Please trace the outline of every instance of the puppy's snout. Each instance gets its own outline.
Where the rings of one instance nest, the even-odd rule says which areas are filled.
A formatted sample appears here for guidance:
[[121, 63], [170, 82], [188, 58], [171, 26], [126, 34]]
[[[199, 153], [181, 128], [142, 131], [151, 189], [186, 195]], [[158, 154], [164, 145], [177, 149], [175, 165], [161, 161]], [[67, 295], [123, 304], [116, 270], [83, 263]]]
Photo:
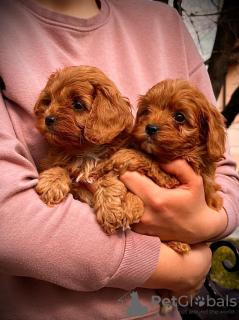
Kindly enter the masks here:
[[145, 129], [146, 133], [150, 136], [154, 135], [158, 133], [160, 128], [159, 127], [158, 125], [154, 124], [148, 124]]
[[55, 116], [51, 115], [49, 117], [48, 115], [45, 119], [45, 124], [48, 126], [50, 126], [54, 124], [57, 120], [57, 118]]

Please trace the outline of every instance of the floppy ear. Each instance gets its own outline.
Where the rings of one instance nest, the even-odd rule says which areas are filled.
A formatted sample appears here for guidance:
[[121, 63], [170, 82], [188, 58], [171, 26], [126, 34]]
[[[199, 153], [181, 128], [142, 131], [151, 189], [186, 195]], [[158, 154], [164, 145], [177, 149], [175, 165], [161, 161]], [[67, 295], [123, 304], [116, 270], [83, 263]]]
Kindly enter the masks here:
[[203, 103], [201, 114], [201, 121], [202, 125], [201, 130], [207, 131], [206, 135], [207, 135], [206, 141], [208, 154], [211, 160], [217, 162], [223, 159], [223, 157], [225, 150], [225, 142], [226, 138], [225, 123], [224, 118], [214, 105], [208, 103]]
[[133, 117], [131, 111], [131, 107], [129, 101], [121, 96], [119, 92], [116, 88], [109, 86], [98, 86], [94, 89], [96, 94], [92, 106], [91, 111], [84, 130], [84, 137], [89, 141], [98, 145], [110, 143], [125, 129], [127, 133], [131, 131], [133, 126]]

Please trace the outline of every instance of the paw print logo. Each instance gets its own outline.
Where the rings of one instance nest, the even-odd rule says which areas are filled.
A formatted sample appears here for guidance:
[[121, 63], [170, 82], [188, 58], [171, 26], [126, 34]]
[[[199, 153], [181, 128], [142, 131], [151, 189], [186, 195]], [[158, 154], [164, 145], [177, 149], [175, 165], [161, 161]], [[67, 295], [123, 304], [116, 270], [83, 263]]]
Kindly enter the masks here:
[[195, 296], [194, 303], [200, 307], [204, 305], [205, 305], [205, 301], [204, 297], [197, 296], [196, 298]]

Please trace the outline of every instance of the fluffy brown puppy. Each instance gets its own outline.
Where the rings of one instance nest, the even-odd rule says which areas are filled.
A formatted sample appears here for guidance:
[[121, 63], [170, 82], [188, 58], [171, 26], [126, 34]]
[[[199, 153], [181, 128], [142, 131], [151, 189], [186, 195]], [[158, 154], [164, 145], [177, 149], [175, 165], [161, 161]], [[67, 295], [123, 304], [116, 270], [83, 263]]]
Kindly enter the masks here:
[[217, 192], [221, 188], [215, 181], [215, 172], [218, 162], [224, 158], [226, 133], [225, 130], [224, 119], [216, 107], [209, 103], [203, 93], [199, 90], [191, 83], [185, 80], [171, 80], [167, 79], [151, 88], [146, 95], [141, 97], [138, 110], [136, 124], [133, 133], [134, 141], [147, 153], [156, 156], [160, 162], [168, 162], [180, 158], [186, 159], [196, 173], [201, 175], [203, 179], [205, 192], [206, 201], [209, 207], [216, 210], [222, 209], [222, 199]]
[[[119, 180], [117, 184], [124, 191], [120, 199], [115, 191], [104, 186], [104, 179], [110, 173], [114, 180], [126, 171], [137, 171], [149, 177], [161, 187], [172, 188], [179, 186], [179, 182], [173, 177], [165, 173], [158, 168], [158, 161], [165, 163], [180, 158], [186, 159], [196, 173], [202, 176], [204, 185], [206, 202], [211, 209], [218, 210], [222, 209], [222, 199], [218, 193], [220, 187], [215, 181], [215, 172], [218, 161], [222, 160], [225, 149], [225, 130], [223, 118], [218, 110], [209, 103], [201, 91], [188, 81], [179, 79], [175, 80], [168, 79], [153, 86], [145, 95], [140, 97], [135, 125], [132, 133], [135, 149], [123, 149], [115, 153], [95, 174], [100, 178], [100, 197], [96, 196], [96, 202], [95, 207], [98, 214], [98, 219], [107, 233], [114, 233], [117, 228], [130, 226], [134, 221], [128, 220], [129, 214], [122, 209], [119, 215], [119, 208], [127, 208], [127, 210], [136, 211], [134, 205], [127, 204], [130, 193]], [[190, 245], [174, 241], [165, 243], [179, 253], [187, 253], [190, 249]], [[138, 202], [137, 212], [131, 215], [140, 217], [144, 212], [143, 203]], [[166, 307], [161, 304], [161, 313], [167, 313], [172, 309], [172, 305]], [[171, 296], [167, 290], [160, 293], [162, 299]], [[126, 222], [122, 217], [127, 217]]]
[[129, 101], [123, 97], [113, 82], [101, 71], [94, 67], [84, 66], [67, 67], [52, 74], [49, 78], [36, 103], [34, 110], [36, 117], [36, 126], [49, 143], [49, 152], [42, 163], [42, 172], [39, 176], [39, 181], [36, 190], [43, 202], [50, 206], [61, 202], [70, 191], [74, 197], [94, 206], [93, 195], [79, 182], [93, 182], [89, 177], [90, 172], [113, 153], [121, 148], [129, 145], [131, 138], [129, 134], [133, 126], [133, 118]]
[[[127, 212], [122, 212], [117, 216], [116, 201], [117, 197], [112, 190], [104, 190], [104, 177], [110, 173], [112, 177], [117, 177], [126, 171], [137, 171], [148, 176], [158, 185], [167, 188], [174, 188], [179, 185], [179, 181], [159, 169], [156, 160], [160, 162], [166, 162], [181, 158], [186, 159], [196, 173], [202, 176], [204, 185], [206, 202], [211, 209], [218, 210], [222, 209], [222, 199], [217, 192], [221, 188], [215, 181], [215, 172], [218, 161], [222, 160], [225, 149], [225, 132], [224, 119], [218, 110], [209, 103], [201, 91], [188, 81], [180, 79], [173, 80], [168, 79], [153, 86], [145, 95], [140, 97], [135, 125], [132, 133], [135, 149], [123, 149], [117, 152], [102, 166], [98, 166], [98, 171], [93, 173], [99, 178], [102, 197], [96, 197], [96, 206], [99, 221], [108, 233], [114, 233], [117, 228], [129, 226], [132, 221], [122, 223], [122, 218]], [[129, 191], [125, 188], [124, 193], [118, 201], [122, 203], [121, 208], [126, 206]], [[127, 210], [134, 211], [135, 207], [127, 205]], [[118, 185], [123, 190], [123, 186], [119, 180]], [[144, 209], [139, 209], [142, 214]], [[116, 217], [112, 221], [112, 215]]]

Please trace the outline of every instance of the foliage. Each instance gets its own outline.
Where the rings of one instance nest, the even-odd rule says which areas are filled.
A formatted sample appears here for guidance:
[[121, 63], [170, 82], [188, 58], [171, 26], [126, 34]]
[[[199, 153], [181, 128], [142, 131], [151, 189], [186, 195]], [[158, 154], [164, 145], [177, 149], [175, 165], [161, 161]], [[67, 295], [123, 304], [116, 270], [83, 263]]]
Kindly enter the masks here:
[[[211, 271], [211, 279], [216, 282], [220, 285], [224, 287], [229, 288], [239, 289], [239, 271], [234, 272], [230, 273], [225, 270], [222, 265], [222, 261], [225, 260], [229, 260], [233, 265], [235, 262], [235, 257], [233, 253], [229, 248], [225, 247], [221, 247], [214, 253], [213, 257], [213, 261]], [[239, 240], [233, 239], [226, 239], [234, 242], [238, 244], [239, 246]]]

